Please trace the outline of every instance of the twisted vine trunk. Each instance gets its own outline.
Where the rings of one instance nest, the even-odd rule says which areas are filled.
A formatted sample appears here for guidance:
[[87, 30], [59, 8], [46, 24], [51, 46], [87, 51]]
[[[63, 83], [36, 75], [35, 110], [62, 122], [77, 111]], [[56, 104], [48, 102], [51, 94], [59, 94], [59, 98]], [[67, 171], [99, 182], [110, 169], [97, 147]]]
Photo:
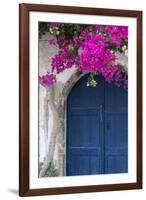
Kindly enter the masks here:
[[51, 87], [53, 88], [49, 89], [49, 94], [48, 101], [49, 109], [52, 113], [53, 119], [53, 125], [50, 135], [50, 140], [48, 146], [48, 152], [47, 154], [41, 170], [40, 169], [39, 177], [44, 177], [46, 173], [46, 172], [48, 169], [53, 160], [55, 149], [57, 137], [58, 132], [60, 129], [61, 123], [60, 125], [60, 120], [59, 116], [58, 109], [60, 106], [60, 104], [55, 102], [57, 101], [55, 97], [55, 87]]

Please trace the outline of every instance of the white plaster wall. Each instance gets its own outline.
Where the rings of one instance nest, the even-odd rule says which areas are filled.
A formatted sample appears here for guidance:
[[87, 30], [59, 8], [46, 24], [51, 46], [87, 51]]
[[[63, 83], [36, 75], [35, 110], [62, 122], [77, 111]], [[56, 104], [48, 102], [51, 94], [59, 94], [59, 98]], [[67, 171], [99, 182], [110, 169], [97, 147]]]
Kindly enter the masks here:
[[[39, 162], [40, 164], [43, 163], [47, 153], [48, 149], [47, 147], [49, 143], [50, 136], [50, 132], [49, 132], [51, 124], [50, 123], [51, 120], [47, 120], [49, 119], [48, 101], [47, 90], [43, 85], [39, 84]], [[47, 73], [51, 67], [51, 57], [57, 53], [58, 52], [58, 48], [54, 46], [50, 47], [48, 44], [48, 39], [52, 37], [48, 33], [44, 35], [39, 39], [39, 75], [41, 76]]]
[[[53, 117], [50, 108], [49, 110], [48, 95], [49, 89], [46, 88], [40, 84], [39, 85], [39, 166], [40, 166], [39, 170], [42, 168], [49, 150], [49, 146], [51, 134], [52, 125], [53, 121]], [[58, 52], [58, 48], [55, 46], [49, 46], [48, 42], [49, 41], [47, 40], [52, 38], [50, 34], [48, 32], [39, 39], [39, 76], [45, 75], [51, 68], [51, 57], [52, 57]], [[55, 155], [57, 155], [57, 151], [55, 151]]]

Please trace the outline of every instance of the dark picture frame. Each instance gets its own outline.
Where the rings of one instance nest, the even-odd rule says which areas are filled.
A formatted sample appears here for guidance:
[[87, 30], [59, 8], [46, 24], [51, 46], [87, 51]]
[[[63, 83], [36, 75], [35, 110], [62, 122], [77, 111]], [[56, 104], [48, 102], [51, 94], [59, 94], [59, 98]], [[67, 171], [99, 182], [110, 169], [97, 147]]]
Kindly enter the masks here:
[[[110, 9], [98, 8], [76, 7], [62, 6], [50, 5], [28, 4], [20, 4], [19, 7], [19, 64], [19, 111], [20, 109], [19, 118], [19, 175], [19, 195], [22, 196], [48, 195], [76, 193], [96, 192], [103, 191], [125, 190], [136, 189], [142, 189], [142, 11]], [[30, 150], [29, 141], [29, 113], [30, 115], [29, 90], [30, 83], [29, 78], [29, 36], [29, 13], [34, 11], [39, 12], [67, 13], [68, 14], [79, 14], [94, 15], [122, 17], [132, 17], [136, 18], [137, 22], [137, 30], [136, 34], [137, 38], [137, 86], [136, 90], [137, 102], [137, 145], [137, 160], [136, 167], [137, 165], [136, 173], [137, 179], [135, 183], [124, 183], [99, 185], [79, 186], [74, 186], [51, 188], [30, 189], [30, 165], [29, 154]]]

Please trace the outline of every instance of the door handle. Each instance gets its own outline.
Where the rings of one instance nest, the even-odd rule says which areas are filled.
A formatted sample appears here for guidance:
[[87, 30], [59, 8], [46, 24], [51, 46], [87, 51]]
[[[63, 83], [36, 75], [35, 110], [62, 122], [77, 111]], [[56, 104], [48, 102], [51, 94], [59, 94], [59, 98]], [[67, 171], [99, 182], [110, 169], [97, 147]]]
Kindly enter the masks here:
[[100, 112], [100, 120], [102, 123], [103, 118], [102, 114], [103, 116], [103, 107], [104, 106], [100, 105], [100, 110], [99, 108]]

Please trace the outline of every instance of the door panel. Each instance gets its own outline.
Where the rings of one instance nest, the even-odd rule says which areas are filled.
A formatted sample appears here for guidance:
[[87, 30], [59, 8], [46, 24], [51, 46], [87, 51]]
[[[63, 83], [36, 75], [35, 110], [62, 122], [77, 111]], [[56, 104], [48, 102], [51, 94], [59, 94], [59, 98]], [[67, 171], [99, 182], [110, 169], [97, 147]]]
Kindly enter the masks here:
[[104, 94], [103, 81], [101, 78], [101, 84], [97, 89], [86, 86], [88, 75], [87, 75], [80, 79], [77, 83], [72, 90], [68, 98], [67, 107], [67, 165], [67, 175], [80, 175], [95, 174], [102, 173], [102, 168], [104, 160], [103, 157], [103, 140], [104, 142], [103, 126], [100, 120], [100, 107], [104, 101]]
[[73, 175], [71, 176], [80, 175], [97, 174], [100, 174], [101, 170], [100, 158], [96, 155], [95, 156], [88, 154], [90, 155], [82, 155], [78, 153], [78, 155], [72, 155], [72, 162], [69, 170], [69, 174], [67, 175]]
[[127, 111], [128, 107], [127, 108], [128, 101], [127, 92], [125, 89], [116, 87], [113, 83], [110, 84], [106, 83], [105, 86], [105, 95], [106, 93], [105, 100], [105, 173], [121, 173], [125, 172], [125, 174], [128, 170], [128, 109]]
[[[70, 146], [71, 147], [94, 147], [94, 146], [96, 147], [100, 145], [101, 143], [101, 138], [99, 133], [103, 131], [102, 129], [103, 129], [101, 122], [100, 124], [100, 119], [98, 115], [97, 116], [97, 112], [95, 116], [94, 111], [92, 115], [91, 110], [89, 116], [85, 111], [85, 114], [80, 114], [79, 110], [77, 115], [68, 114], [71, 116], [68, 118], [70, 125], [69, 127], [68, 125], [68, 133], [72, 133], [70, 134], [70, 138], [68, 138], [68, 143]], [[98, 130], [98, 132], [96, 131], [95, 133], [95, 130]]]
[[[87, 84], [88, 75], [86, 75], [78, 81], [75, 85], [71, 91], [70, 95], [69, 93], [68, 101], [70, 108], [98, 108], [97, 106], [104, 102], [103, 98], [104, 94], [103, 92], [104, 90], [103, 86], [104, 82], [105, 81], [101, 78], [103, 77], [98, 77], [97, 80], [99, 82], [98, 87], [94, 88], [92, 87], [88, 87], [86, 86]], [[100, 98], [98, 94], [102, 95], [101, 96]]]
[[127, 172], [127, 166], [128, 162], [127, 164], [127, 159], [125, 155], [108, 155], [107, 157], [106, 155], [106, 159], [105, 166], [106, 164], [106, 169], [105, 173], [111, 173], [109, 174], [114, 173], [123, 173]]

